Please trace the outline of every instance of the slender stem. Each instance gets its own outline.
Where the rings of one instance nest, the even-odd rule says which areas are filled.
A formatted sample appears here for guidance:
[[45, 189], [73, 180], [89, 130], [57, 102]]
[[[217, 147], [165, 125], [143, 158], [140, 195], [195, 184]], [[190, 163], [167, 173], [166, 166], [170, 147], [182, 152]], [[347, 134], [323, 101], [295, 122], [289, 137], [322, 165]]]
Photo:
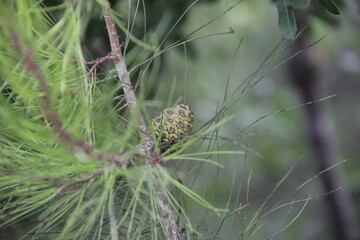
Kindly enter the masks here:
[[156, 194], [160, 201], [157, 205], [158, 210], [160, 215], [162, 219], [162, 226], [164, 231], [168, 237], [172, 240], [176, 240], [180, 239], [180, 235], [178, 230], [177, 219], [176, 215], [169, 202], [169, 198], [167, 194], [166, 194], [157, 180], [154, 175]]
[[97, 59], [93, 61], [87, 62], [84, 63], [88, 65], [93, 65], [90, 69], [88, 73], [88, 77], [89, 76], [95, 73], [96, 71], [97, 66], [104, 62], [109, 60], [113, 60], [115, 57], [111, 51], [108, 55]]
[[[111, 50], [114, 56], [115, 56], [113, 60], [120, 80], [122, 82], [121, 86], [124, 92], [125, 99], [129, 108], [132, 113], [136, 113], [136, 105], [137, 103], [134, 89], [130, 80], [129, 73], [126, 66], [124, 57], [121, 51], [121, 45], [119, 41], [119, 36], [117, 32], [116, 26], [112, 18], [109, 13], [110, 7], [108, 0], [105, 0], [106, 6], [103, 11], [103, 13], [110, 42]], [[150, 153], [153, 147], [153, 139], [149, 136], [147, 126], [143, 117], [139, 110], [137, 113], [137, 118], [139, 122], [140, 133], [142, 137], [146, 147], [146, 151]]]
[[[134, 89], [130, 80], [129, 73], [125, 64], [125, 59], [121, 51], [121, 46], [119, 41], [119, 37], [117, 32], [115, 23], [109, 13], [110, 9], [110, 5], [108, 0], [104, 0], [107, 6], [103, 9], [103, 13], [110, 42], [112, 52], [115, 57], [113, 60], [118, 73], [119, 79], [123, 82], [121, 86], [124, 92], [125, 99], [132, 113], [136, 113], [136, 103], [137, 103], [135, 94]], [[175, 240], [179, 240], [179, 235], [177, 223], [177, 216], [175, 212], [169, 203], [168, 197], [164, 190], [158, 183], [155, 187], [156, 195], [162, 200], [157, 205], [160, 215], [162, 219], [162, 227], [165, 233], [169, 239]], [[148, 132], [147, 126], [143, 117], [141, 113], [137, 111], [137, 116], [139, 123], [140, 132], [146, 147], [146, 152], [150, 155], [152, 155], [153, 147], [153, 140]], [[153, 176], [155, 179], [157, 181], [155, 176]]]
[[46, 122], [51, 123], [52, 131], [59, 135], [60, 141], [67, 143], [82, 150], [85, 154], [90, 155], [94, 150], [94, 148], [86, 142], [82, 140], [78, 140], [73, 137], [69, 132], [64, 129], [60, 117], [54, 112], [52, 108], [51, 95], [51, 91], [44, 76], [35, 60], [33, 52], [28, 48], [23, 49], [17, 34], [13, 31], [12, 38], [12, 42], [15, 48], [20, 54], [24, 54], [24, 62], [26, 69], [34, 75], [38, 81], [40, 90], [43, 94], [44, 103], [41, 108], [41, 111]]

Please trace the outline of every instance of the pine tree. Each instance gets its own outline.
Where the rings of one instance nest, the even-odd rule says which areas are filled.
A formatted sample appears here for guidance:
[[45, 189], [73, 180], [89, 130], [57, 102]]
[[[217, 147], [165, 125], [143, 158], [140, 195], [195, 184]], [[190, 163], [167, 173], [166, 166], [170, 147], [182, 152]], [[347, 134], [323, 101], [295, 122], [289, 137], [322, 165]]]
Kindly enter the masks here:
[[[216, 238], [225, 220], [241, 211], [248, 206], [247, 202], [236, 206], [229, 212], [229, 204], [223, 208], [217, 208], [179, 179], [179, 169], [190, 162], [223, 167], [220, 161], [213, 160], [212, 156], [238, 155], [245, 159], [248, 147], [243, 145], [241, 151], [223, 150], [223, 146], [239, 137], [240, 131], [231, 138], [219, 137], [219, 129], [231, 119], [231, 109], [241, 96], [254, 87], [264, 76], [256, 77], [260, 70], [280, 57], [270, 54], [254, 73], [244, 81], [232, 92], [228, 94], [228, 78], [223, 100], [213, 118], [202, 126], [194, 129], [193, 124], [196, 115], [187, 104], [171, 102], [161, 99], [158, 116], [147, 110], [146, 93], [153, 83], [145, 80], [154, 78], [155, 61], [169, 50], [200, 38], [193, 35], [219, 17], [211, 20], [186, 37], [167, 46], [163, 44], [172, 29], [162, 36], [162, 42], [155, 33], [147, 39], [139, 39], [132, 35], [132, 27], [125, 24], [120, 13], [112, 10], [107, 0], [93, 0], [63, 1], [60, 5], [46, 6], [39, 0], [25, 1], [3, 1], [0, 5], [0, 127], [0, 228], [4, 229], [25, 224], [23, 239], [194, 239], [201, 237], [200, 229], [192, 221], [184, 203], [189, 200], [222, 217], [219, 229], [212, 234]], [[84, 30], [90, 18], [95, 16], [102, 19], [108, 34], [110, 53], [103, 57], [86, 61], [87, 56], [84, 52]], [[249, 239], [257, 230], [263, 217], [283, 207], [303, 202], [299, 215], [312, 196], [277, 206], [265, 212], [264, 207], [277, 188], [289, 176], [290, 170], [274, 189], [239, 235], [241, 239]], [[111, 70], [99, 73], [98, 68], [105, 62], [113, 64]], [[119, 43], [118, 27], [126, 32], [125, 44]], [[249, 127], [264, 118], [291, 108], [287, 108], [267, 115], [252, 123]], [[198, 150], [205, 140], [209, 140], [206, 151]], [[242, 44], [241, 40], [233, 56], [236, 57]], [[135, 46], [127, 52], [130, 40]], [[211, 35], [220, 35], [232, 33], [231, 31]], [[224, 144], [219, 144], [218, 139], [225, 140]], [[287, 227], [297, 219], [297, 214]], [[218, 17], [226, 14], [234, 5]]]

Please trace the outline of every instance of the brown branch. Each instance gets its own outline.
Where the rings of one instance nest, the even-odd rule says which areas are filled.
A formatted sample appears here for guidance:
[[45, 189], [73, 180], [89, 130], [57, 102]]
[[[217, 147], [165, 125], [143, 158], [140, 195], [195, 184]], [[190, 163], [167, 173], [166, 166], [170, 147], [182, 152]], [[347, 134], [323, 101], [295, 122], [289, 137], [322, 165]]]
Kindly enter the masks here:
[[[117, 32], [115, 23], [109, 13], [110, 9], [110, 5], [108, 0], [104, 0], [106, 4], [106, 6], [103, 10], [104, 17], [112, 51], [115, 56], [114, 63], [117, 70], [119, 79], [123, 82], [121, 86], [124, 92], [125, 99], [129, 108], [132, 113], [136, 113], [136, 103], [137, 103], [135, 94], [134, 89], [130, 80], [129, 74], [126, 66], [124, 57], [121, 51], [121, 46], [119, 42], [119, 37]], [[156, 194], [160, 201], [157, 205], [160, 215], [162, 219], [162, 226], [163, 230], [169, 239], [175, 240], [179, 240], [179, 233], [177, 223], [177, 216], [176, 211], [174, 211], [169, 203], [169, 199], [167, 195], [160, 185], [156, 182], [158, 181], [154, 175], [155, 181], [155, 186]], [[138, 112], [137, 117], [139, 124], [140, 133], [145, 145], [145, 151], [148, 155], [152, 156], [153, 146], [153, 140], [150, 136], [144, 119], [140, 112]], [[148, 163], [152, 164], [151, 162]]]
[[96, 70], [97, 66], [106, 61], [113, 60], [117, 59], [116, 58], [112, 52], [111, 51], [108, 55], [97, 59], [93, 61], [85, 62], [86, 65], [93, 65], [90, 69], [88, 73], [88, 77], [89, 76], [96, 73]]
[[[122, 54], [121, 50], [121, 46], [115, 23], [109, 13], [110, 9], [109, 1], [105, 0], [106, 6], [103, 10], [103, 13], [109, 38], [112, 53], [116, 57], [113, 59], [118, 75], [119, 79], [123, 82], [121, 86], [124, 92], [125, 99], [129, 108], [132, 113], [136, 113], [136, 105], [137, 103], [135, 94], [134, 89], [130, 80], [129, 73], [125, 64], [125, 59]], [[153, 141], [148, 132], [147, 126], [143, 117], [141, 113], [138, 111], [137, 116], [139, 123], [140, 134], [145, 144], [147, 153], [151, 153], [153, 148]]]
[[103, 171], [98, 171], [100, 172], [97, 172], [80, 176], [81, 179], [85, 179], [74, 183], [63, 183], [59, 180], [57, 179], [53, 179], [49, 177], [45, 178], [42, 178], [42, 180], [52, 182], [59, 186], [59, 188], [56, 194], [55, 198], [59, 199], [60, 198], [66, 195], [66, 193], [70, 192], [93, 182], [97, 180], [96, 179], [100, 178], [104, 173]]
[[23, 49], [17, 34], [13, 31], [12, 38], [12, 42], [15, 50], [20, 54], [24, 54], [24, 62], [26, 69], [34, 75], [38, 81], [40, 90], [43, 94], [44, 103], [41, 108], [42, 113], [46, 122], [51, 123], [53, 132], [59, 135], [60, 141], [67, 143], [82, 150], [85, 153], [89, 155], [93, 152], [94, 148], [82, 140], [77, 140], [71, 136], [71, 134], [62, 128], [62, 123], [58, 115], [52, 111], [51, 92], [49, 87], [44, 76], [41, 71], [34, 58], [33, 52], [28, 48], [24, 50]]
[[[158, 210], [160, 215], [162, 219], [162, 227], [167, 236], [172, 240], [176, 240], [180, 239], [180, 235], [179, 233], [177, 221], [177, 217], [174, 211], [169, 203], [169, 198], [165, 192], [163, 190], [159, 183], [155, 182], [155, 186], [156, 194], [160, 201], [157, 205]], [[155, 181], [157, 181], [156, 178]]]

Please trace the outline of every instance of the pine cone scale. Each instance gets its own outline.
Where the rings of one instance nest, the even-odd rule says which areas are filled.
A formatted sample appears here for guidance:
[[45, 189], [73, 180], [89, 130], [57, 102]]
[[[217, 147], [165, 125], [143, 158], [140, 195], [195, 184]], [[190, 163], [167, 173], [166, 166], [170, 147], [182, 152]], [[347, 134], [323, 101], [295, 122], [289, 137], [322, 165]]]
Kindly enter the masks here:
[[161, 137], [160, 142], [162, 143], [166, 143], [170, 141], [175, 142], [186, 135], [192, 132], [192, 123], [194, 119], [194, 115], [189, 106], [184, 104], [180, 104], [173, 107], [168, 108], [164, 109], [161, 113], [157, 114], [152, 120], [152, 124], [155, 130], [155, 134], [157, 138]]

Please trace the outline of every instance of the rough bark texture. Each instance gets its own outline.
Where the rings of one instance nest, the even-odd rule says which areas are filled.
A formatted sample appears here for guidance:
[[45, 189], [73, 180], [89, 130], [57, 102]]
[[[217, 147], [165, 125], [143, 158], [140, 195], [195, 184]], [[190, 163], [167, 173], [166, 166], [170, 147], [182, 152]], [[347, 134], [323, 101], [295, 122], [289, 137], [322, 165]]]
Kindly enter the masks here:
[[[350, 192], [346, 187], [344, 169], [340, 166], [321, 175], [320, 179], [324, 189], [324, 193], [330, 192], [342, 185], [342, 189], [330, 194], [323, 199], [326, 203], [328, 218], [324, 222], [329, 221], [326, 225], [332, 227], [333, 234], [333, 239], [340, 240], [353, 240], [358, 239], [356, 225], [355, 211], [352, 205]], [[327, 101], [309, 105], [303, 108], [306, 120], [305, 127], [308, 131], [308, 141], [312, 152], [314, 164], [316, 164], [318, 172], [328, 168], [343, 159], [338, 159], [337, 140], [333, 118], [329, 111], [329, 105]], [[318, 77], [318, 65], [312, 54], [314, 53], [315, 49], [311, 48], [298, 56], [289, 66], [290, 79], [293, 85], [301, 97], [303, 102], [309, 102], [327, 96], [325, 83]], [[295, 42], [292, 50], [295, 52], [305, 48], [308, 45], [311, 38], [309, 32], [305, 31]], [[306, 19], [302, 16], [298, 16], [298, 20], [301, 25], [305, 25]]]

